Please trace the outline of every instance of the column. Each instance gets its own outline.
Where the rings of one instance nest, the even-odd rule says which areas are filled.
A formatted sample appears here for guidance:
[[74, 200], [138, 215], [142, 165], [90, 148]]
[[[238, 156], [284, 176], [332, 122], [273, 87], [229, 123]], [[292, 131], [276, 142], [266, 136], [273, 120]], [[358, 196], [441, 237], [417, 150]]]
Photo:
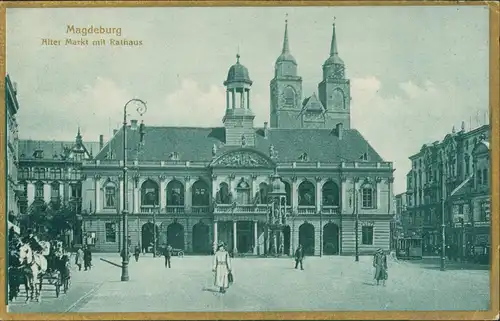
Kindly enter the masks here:
[[27, 190], [28, 206], [34, 201], [35, 195], [35, 187], [33, 183], [28, 183], [27, 186]]
[[226, 90], [226, 109], [230, 109], [230, 94], [229, 90]]
[[256, 255], [258, 254], [258, 221], [254, 221], [254, 241], [253, 254]]
[[214, 220], [214, 229], [213, 234], [214, 240], [213, 240], [216, 245], [217, 245], [218, 241], [218, 221]]
[[[381, 178], [376, 178], [376, 208], [379, 209], [380, 207], [381, 199], [380, 201], [381, 196], [380, 198], [381, 181]], [[389, 213], [390, 215], [390, 212]]]
[[235, 219], [233, 222], [233, 253], [237, 254], [237, 222]]
[[218, 190], [217, 181], [217, 176], [214, 174], [212, 174], [212, 186], [211, 201], [212, 203], [212, 200], [216, 199]]
[[[124, 200], [125, 202], [124, 195], [124, 185], [123, 178], [120, 178], [119, 183], [119, 198], [120, 202], [119, 204], [119, 208], [120, 214], [124, 209]], [[125, 197], [127, 196], [126, 194]]]
[[247, 109], [250, 109], [250, 91], [249, 89], [246, 91], [247, 95]]
[[43, 188], [44, 201], [47, 203], [51, 200], [51, 188], [50, 184], [46, 183], [44, 183]]
[[340, 202], [341, 208], [339, 208], [340, 212], [340, 213], [344, 213], [347, 209], [346, 205], [344, 204], [347, 204], [346, 199], [346, 176], [342, 175], [341, 178], [341, 189], [340, 194], [341, 192], [341, 197]]
[[192, 205], [192, 193], [188, 192], [190, 191], [191, 184], [190, 180], [191, 180], [190, 176], [186, 176], [185, 178], [184, 185], [184, 190], [185, 188], [184, 195], [184, 203], [185, 211], [191, 210], [190, 209]]
[[292, 209], [299, 207], [298, 206], [298, 189], [297, 180], [295, 176], [293, 179], [292, 177], [291, 192], [291, 204], [290, 202]]
[[316, 213], [320, 213], [319, 212], [321, 209], [321, 179], [322, 181], [321, 177], [316, 177], [316, 187], [315, 185], [316, 193], [316, 203], [315, 201], [316, 207]]
[[160, 176], [159, 193], [159, 202], [160, 212], [164, 211], [163, 210], [166, 206], [166, 183], [165, 178], [164, 176]]
[[140, 213], [140, 189], [135, 185], [134, 184], [133, 191], [133, 212], [136, 213]]
[[236, 91], [233, 87], [232, 92], [232, 108], [234, 109], [236, 106]]
[[242, 91], [240, 94], [241, 99], [240, 104], [240, 108], [245, 109], [245, 91], [243, 88]]
[[393, 200], [393, 185], [394, 177], [390, 177], [388, 180], [389, 194], [388, 214], [392, 214]]
[[94, 211], [97, 212], [101, 210], [101, 200], [100, 202], [101, 197], [100, 178], [99, 174], [94, 177], [95, 181], [94, 180], [95, 199], [95, 206]]

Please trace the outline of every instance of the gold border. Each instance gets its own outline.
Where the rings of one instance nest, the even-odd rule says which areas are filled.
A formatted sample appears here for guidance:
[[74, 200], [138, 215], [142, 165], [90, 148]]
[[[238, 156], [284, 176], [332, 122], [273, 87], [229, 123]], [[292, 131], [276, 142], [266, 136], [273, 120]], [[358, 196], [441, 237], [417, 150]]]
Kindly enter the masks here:
[[[430, 320], [457, 320], [461, 319], [480, 320], [492, 320], [498, 318], [500, 301], [499, 294], [499, 228], [500, 196], [499, 183], [500, 159], [499, 155], [500, 131], [500, 98], [498, 93], [500, 70], [499, 52], [500, 26], [500, 5], [494, 1], [345, 1], [246, 1], [230, 0], [208, 1], [182, 1], [73, 1], [61, 2], [53, 1], [33, 2], [35, 1], [20, 2], [8, 1], [0, 3], [0, 21], [6, 21], [6, 8], [44, 8], [67, 7], [107, 7], [202, 6], [332, 6], [370, 6], [393, 5], [407, 6], [420, 5], [485, 5], [489, 7], [490, 35], [490, 66], [489, 70], [490, 84], [491, 163], [491, 227], [491, 241], [490, 302], [489, 311], [434, 311], [412, 312], [387, 311], [367, 312], [233, 312], [197, 313], [68, 313], [64, 314], [48, 313], [6, 313], [5, 298], [5, 254], [6, 198], [5, 183], [0, 186], [0, 256], [0, 318], [6, 320], [72, 320], [76, 319], [95, 320], [113, 319], [134, 320], [153, 320], [232, 319], [294, 319], [298, 320], [311, 319], [379, 320], [383, 319]], [[0, 82], [0, 99], [3, 107], [0, 111], [0, 158], [0, 182], [6, 182], [5, 166], [5, 137], [6, 133], [5, 114], [5, 79]], [[5, 54], [6, 24], [0, 23], [0, 70], [4, 76], [6, 73]]]

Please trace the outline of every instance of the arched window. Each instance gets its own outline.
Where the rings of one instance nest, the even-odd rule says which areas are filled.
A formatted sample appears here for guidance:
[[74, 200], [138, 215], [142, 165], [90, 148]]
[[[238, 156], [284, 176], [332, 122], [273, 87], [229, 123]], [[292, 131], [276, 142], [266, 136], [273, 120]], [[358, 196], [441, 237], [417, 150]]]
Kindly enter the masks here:
[[364, 184], [361, 188], [361, 202], [362, 208], [375, 208], [376, 200], [376, 196], [375, 192], [376, 192], [375, 188], [370, 184]]
[[295, 106], [295, 102], [296, 96], [295, 90], [290, 86], [289, 86], [284, 89], [284, 104], [287, 106]]
[[173, 180], [168, 183], [167, 188], [167, 206], [183, 206], [184, 204], [184, 185], [180, 182], [176, 180]]
[[57, 181], [55, 181], [51, 183], [51, 200], [52, 202], [56, 202], [60, 200], [60, 183]]
[[487, 185], [486, 186], [488, 185], [488, 171], [487, 169], [483, 169], [483, 185]]
[[144, 206], [156, 206], [159, 204], [158, 185], [155, 181], [151, 180], [147, 180], [142, 184], [141, 189], [141, 196], [142, 202], [140, 203]]
[[325, 206], [339, 206], [339, 190], [338, 186], [335, 182], [331, 181], [327, 181], [323, 186], [322, 191], [322, 205]]
[[299, 199], [299, 206], [314, 206], [315, 204], [315, 187], [312, 183], [308, 181], [305, 181], [300, 184], [298, 189]]
[[208, 206], [209, 204], [209, 190], [208, 186], [204, 181], [200, 180], [198, 180], [193, 184], [192, 191], [192, 205], [195, 206]]
[[250, 188], [249, 184], [245, 181], [241, 180], [237, 187], [237, 200], [238, 204], [250, 204]]
[[116, 185], [113, 183], [109, 182], [105, 185], [104, 190], [104, 196], [105, 200], [104, 204], [104, 208], [116, 208], [117, 206], [117, 200], [116, 202], [117, 196], [117, 192]]
[[43, 182], [38, 182], [36, 183], [35, 184], [35, 199], [43, 199], [44, 197], [44, 186]]
[[268, 202], [268, 195], [269, 187], [266, 183], [262, 182], [264, 183], [259, 184], [259, 194], [260, 198], [259, 200], [259, 204], [267, 204]]
[[476, 183], [478, 187], [481, 185], [482, 185], [482, 172], [481, 170], [477, 170], [476, 175]]
[[217, 203], [222, 204], [230, 204], [232, 201], [231, 197], [232, 198], [230, 193], [228, 184], [224, 182], [221, 182], [219, 186], [219, 190], [217, 194]]

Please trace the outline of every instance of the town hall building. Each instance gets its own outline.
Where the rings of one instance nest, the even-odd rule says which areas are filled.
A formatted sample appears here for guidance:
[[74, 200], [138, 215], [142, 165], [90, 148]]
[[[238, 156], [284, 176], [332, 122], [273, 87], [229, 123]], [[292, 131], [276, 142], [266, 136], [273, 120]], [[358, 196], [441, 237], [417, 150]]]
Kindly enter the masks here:
[[96, 251], [119, 252], [122, 244], [123, 147], [124, 129], [127, 137], [128, 199], [128, 244], [145, 249], [153, 243], [155, 228], [158, 246], [169, 244], [188, 253], [210, 253], [214, 242], [224, 241], [230, 250], [240, 254], [261, 255], [270, 253], [269, 222], [270, 205], [268, 196], [277, 177], [283, 183], [285, 194], [282, 237], [277, 252], [290, 255], [301, 243], [308, 255], [353, 254], [355, 250], [355, 217], [359, 215], [358, 235], [360, 253], [372, 253], [378, 248], [388, 249], [393, 198], [393, 164], [384, 160], [356, 129], [351, 128], [350, 109], [350, 83], [346, 76], [344, 63], [339, 56], [334, 24], [330, 53], [323, 65], [323, 78], [318, 86], [318, 92], [303, 98], [302, 79], [298, 73], [297, 62], [291, 54], [286, 24], [282, 51], [275, 63], [275, 74], [271, 82], [270, 124], [255, 125], [251, 97], [252, 81], [248, 70], [237, 55], [236, 63], [230, 67], [224, 85], [226, 89], [226, 107], [221, 106], [222, 127], [144, 127], [141, 134], [136, 119], [130, 125], [117, 131], [93, 159], [82, 161], [82, 209], [84, 242], [93, 246]]

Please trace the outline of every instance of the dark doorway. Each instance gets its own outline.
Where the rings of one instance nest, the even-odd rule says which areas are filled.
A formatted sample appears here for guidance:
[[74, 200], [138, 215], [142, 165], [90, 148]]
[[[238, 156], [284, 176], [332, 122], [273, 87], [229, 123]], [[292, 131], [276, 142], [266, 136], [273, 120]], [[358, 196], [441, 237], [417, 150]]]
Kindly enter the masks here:
[[334, 255], [339, 253], [339, 229], [337, 225], [333, 223], [329, 223], [324, 226], [323, 231], [323, 254], [326, 255]]
[[241, 222], [237, 222], [237, 249], [239, 253], [248, 253], [252, 252], [253, 240], [253, 231], [252, 222], [248, 221], [239, 221]]
[[315, 243], [314, 227], [312, 224], [308, 223], [303, 223], [299, 228], [299, 244], [303, 245], [304, 253], [307, 255], [314, 255]]
[[167, 243], [172, 246], [172, 248], [176, 249], [180, 249], [184, 250], [184, 229], [182, 225], [178, 223], [173, 223], [167, 226]]
[[[151, 222], [147, 222], [149, 223], [146, 223], [142, 226], [141, 237], [142, 242], [141, 247], [144, 252], [148, 252], [152, 251], [153, 246], [154, 242], [154, 224]], [[158, 248], [159, 233], [159, 229], [157, 225], [156, 228], [156, 244]]]
[[290, 239], [291, 233], [290, 226], [285, 226], [283, 230], [283, 236], [284, 254], [290, 255]]
[[193, 253], [200, 254], [210, 254], [211, 250], [209, 231], [209, 226], [201, 222], [199, 222], [193, 226], [193, 234], [192, 238]]

